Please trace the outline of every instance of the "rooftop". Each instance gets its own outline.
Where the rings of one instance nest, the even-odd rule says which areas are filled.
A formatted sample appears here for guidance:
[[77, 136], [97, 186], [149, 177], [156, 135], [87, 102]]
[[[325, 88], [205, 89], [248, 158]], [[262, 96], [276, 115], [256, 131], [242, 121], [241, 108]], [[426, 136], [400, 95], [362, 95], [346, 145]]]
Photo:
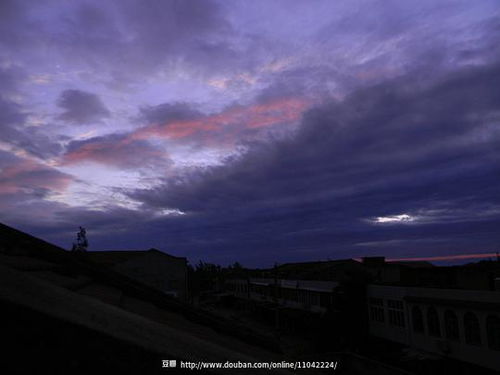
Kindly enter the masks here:
[[167, 257], [171, 259], [182, 260], [186, 260], [186, 257], [179, 257], [171, 255], [157, 249], [152, 248], [148, 250], [118, 250], [88, 251], [83, 254], [94, 262], [107, 265], [112, 265], [124, 262], [134, 258], [137, 258], [149, 253], [150, 254], [152, 253], [161, 255]]

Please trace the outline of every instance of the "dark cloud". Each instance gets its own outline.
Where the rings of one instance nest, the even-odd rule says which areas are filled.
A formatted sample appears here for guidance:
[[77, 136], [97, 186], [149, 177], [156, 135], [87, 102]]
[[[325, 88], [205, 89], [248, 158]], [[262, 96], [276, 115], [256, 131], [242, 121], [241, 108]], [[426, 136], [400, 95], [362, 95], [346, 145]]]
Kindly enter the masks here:
[[95, 94], [79, 90], [72, 89], [61, 92], [57, 105], [65, 111], [57, 117], [58, 118], [69, 123], [82, 124], [86, 124], [94, 122], [98, 122], [107, 117], [110, 117], [110, 113], [97, 95]]
[[28, 22], [25, 11], [28, 3], [14, 0], [2, 0], [0, 3], [0, 43], [7, 46], [12, 47], [16, 45], [23, 45], [25, 41], [24, 36], [27, 30], [24, 28], [18, 29], [15, 27], [16, 23], [27, 24]]
[[[11, 207], [3, 211], [25, 229], [49, 239], [73, 235], [75, 226], [88, 225], [102, 247], [158, 247], [224, 262], [237, 260], [252, 263], [360, 255], [381, 249], [381, 244], [401, 245], [399, 257], [413, 251], [483, 250], [499, 239], [494, 229], [498, 222], [498, 66], [486, 66], [499, 58], [499, 21], [494, 2], [472, 3], [468, 0], [407, 2], [354, 0], [347, 2], [271, 2], [253, 3], [190, 0], [50, 1], [45, 2], [0, 0], [0, 123], [2, 147], [43, 160], [56, 157], [66, 170], [78, 163], [90, 162], [122, 169], [127, 182], [137, 174], [168, 175], [158, 187], [128, 192], [130, 199], [143, 203], [140, 210], [123, 209], [109, 193], [110, 185], [123, 186], [122, 177], [110, 176], [102, 187], [97, 181], [85, 192], [72, 190], [59, 200], [94, 204], [94, 193], [104, 200], [95, 204], [101, 211], [58, 203], [50, 198], [70, 180], [39, 161], [21, 161], [0, 155], [13, 166], [2, 182], [10, 191], [0, 197], [0, 204]], [[165, 148], [180, 165], [194, 163], [207, 154], [207, 164], [219, 162], [220, 155], [247, 148], [246, 154], [228, 159], [220, 167], [198, 168], [177, 176]], [[95, 124], [112, 115], [101, 99], [113, 97], [113, 114], [106, 129], [92, 129], [98, 137], [76, 141], [74, 124]], [[195, 101], [215, 112], [202, 114], [195, 105], [174, 102], [147, 106], [171, 99], [174, 93], [179, 101]], [[405, 214], [417, 219], [403, 223], [377, 222], [378, 218]], [[58, 102], [61, 121], [51, 124], [44, 119], [55, 119], [54, 98], [62, 92]], [[293, 126], [312, 102], [317, 106], [306, 114], [298, 130]], [[130, 109], [140, 107], [138, 118], [131, 119]], [[168, 215], [171, 208], [179, 208], [185, 215]], [[140, 186], [151, 186], [150, 181], [140, 180]], [[79, 86], [91, 92], [66, 89]], [[124, 236], [108, 236], [118, 231]]]
[[[358, 1], [330, 4], [327, 23], [321, 28], [312, 27], [313, 33], [294, 30], [284, 39], [271, 32], [259, 33], [251, 27], [239, 29], [233, 24], [226, 4], [215, 1], [181, 0], [159, 1], [126, 0], [106, 2], [66, 2], [50, 1], [46, 4], [18, 1], [3, 1], [0, 38], [12, 53], [23, 57], [30, 56], [44, 60], [50, 50], [48, 62], [52, 66], [54, 61], [88, 69], [100, 80], [143, 80], [146, 73], [182, 70], [192, 75], [205, 74], [217, 76], [240, 72], [255, 73], [274, 58], [298, 57], [298, 73], [304, 67], [319, 71], [318, 80], [309, 76], [302, 85], [319, 84], [336, 68], [344, 78], [356, 79], [356, 73], [380, 77], [383, 69], [408, 71], [409, 67], [426, 60], [422, 57], [433, 55], [435, 60], [428, 67], [455, 64], [492, 53], [497, 39], [494, 32], [497, 24], [495, 17], [479, 27], [485, 31], [476, 35], [469, 35], [460, 42], [454, 42], [451, 30], [458, 36], [462, 31], [460, 22], [450, 22], [450, 15], [462, 15], [468, 12], [466, 2], [444, 1], [437, 4], [433, 0], [410, 5], [391, 1]], [[277, 12], [275, 20], [290, 25], [293, 19], [303, 20], [307, 5], [297, 3], [280, 6], [292, 9], [291, 13]], [[269, 17], [269, 8], [258, 6], [250, 9], [264, 19]], [[315, 49], [313, 55], [307, 52], [309, 45]], [[334, 77], [330, 77], [328, 83], [335, 83]]]
[[174, 52], [187, 56], [191, 50], [200, 51], [193, 61], [203, 58], [204, 63], [211, 57], [215, 56], [227, 48], [222, 42], [223, 33], [230, 32], [230, 25], [223, 19], [216, 2], [191, 0], [191, 1], [156, 1], [146, 3], [139, 1], [129, 1], [123, 9], [124, 20], [135, 34], [133, 43], [136, 48], [148, 53], [148, 61], [163, 61]]
[[26, 78], [26, 73], [19, 67], [14, 65], [10, 65], [2, 68], [0, 68], [0, 91], [2, 94], [9, 93], [17, 93], [19, 84], [22, 80]]
[[6, 127], [10, 127], [24, 123], [27, 116], [27, 114], [23, 112], [22, 107], [18, 104], [12, 101], [4, 99], [0, 96], [0, 124], [2, 128]]
[[499, 24], [498, 15], [494, 13], [487, 19], [471, 25], [464, 19], [460, 22], [452, 22], [453, 17], [468, 12], [468, 3], [459, 1], [445, 1], [438, 3], [431, 1], [423, 1], [411, 6], [397, 1], [353, 1], [348, 4], [338, 3], [327, 24], [308, 37], [306, 43], [315, 53], [300, 55], [298, 59], [290, 61], [285, 67], [265, 76], [262, 83], [267, 86], [259, 95], [266, 97], [298, 92], [302, 95], [322, 100], [326, 97], [335, 97], [342, 96], [355, 90], [399, 77], [418, 76], [421, 82], [431, 82], [454, 71], [468, 66], [489, 64], [499, 60], [499, 52], [497, 46], [500, 42], [500, 33], [496, 32]]
[[[181, 209], [187, 215], [168, 220], [170, 240], [182, 247], [214, 252], [214, 256], [224, 257], [235, 248], [246, 259], [266, 257], [269, 261], [295, 255], [300, 258], [334, 257], [352, 250], [354, 243], [373, 241], [385, 241], [406, 236], [410, 238], [449, 237], [448, 247], [468, 244], [475, 238], [477, 247], [489, 246], [499, 239], [486, 236], [500, 219], [498, 189], [500, 184], [498, 111], [500, 107], [500, 66], [465, 69], [434, 85], [421, 86], [411, 78], [400, 79], [355, 92], [343, 101], [328, 104], [308, 112], [295, 138], [268, 143], [257, 143], [242, 157], [227, 161], [225, 166], [204, 168], [151, 189], [139, 189], [130, 193], [131, 198], [139, 200], [147, 207]], [[427, 221], [420, 223], [379, 226], [369, 223], [364, 219], [402, 214], [427, 216]], [[428, 251], [445, 251], [447, 246], [419, 247]], [[362, 251], [369, 254], [370, 249], [365, 247]]]
[[150, 0], [146, 2], [137, 0], [127, 0], [102, 3], [85, 2], [63, 3], [54, 0], [43, 5], [29, 2], [9, 1], [2, 1], [2, 22], [0, 28], [0, 41], [11, 53], [36, 55], [43, 59], [47, 50], [53, 52], [52, 59], [57, 58], [59, 62], [79, 66], [85, 65], [103, 74], [127, 80], [144, 79], [143, 74], [153, 72], [157, 69], [174, 68], [181, 63], [195, 72], [203, 72], [221, 69], [221, 59], [227, 64], [234, 60], [232, 65], [241, 60], [241, 55], [237, 58], [230, 42], [231, 27], [224, 17], [215, 1], [181, 0]]
[[23, 123], [26, 120], [27, 114], [23, 109], [21, 105], [8, 97], [18, 93], [18, 87], [21, 81], [25, 76], [24, 72], [18, 67], [14, 66], [0, 67], [0, 125], [2, 128], [16, 126]]
[[20, 83], [25, 78], [25, 74], [20, 68], [13, 66], [5, 68], [0, 68], [0, 129], [1, 131], [0, 140], [20, 149], [36, 157], [43, 159], [56, 155], [61, 151], [61, 146], [56, 142], [52, 141], [46, 133], [45, 129], [27, 125], [27, 121], [31, 113], [26, 110], [23, 105], [9, 98], [18, 94]]
[[[56, 244], [68, 250], [75, 239], [78, 226], [84, 226], [87, 230], [91, 250], [98, 250], [148, 249], [161, 242], [155, 242], [155, 238], [149, 238], [146, 244], [139, 239], [143, 236], [149, 236], [148, 227], [157, 225], [152, 217], [150, 212], [133, 210], [111, 205], [99, 210], [92, 209], [87, 206], [72, 206], [62, 203], [38, 199], [33, 201], [32, 196], [16, 194], [17, 201], [10, 199], [4, 200], [0, 194], [0, 206], [11, 210], [7, 224]], [[137, 234], [132, 237], [124, 235], [133, 227]], [[171, 248], [169, 253], [184, 256], [179, 250]], [[34, 216], [38, 217], [37, 221], [29, 220]]]
[[3, 127], [2, 132], [1, 140], [37, 158], [44, 160], [57, 156], [63, 151], [63, 148], [59, 142], [53, 140], [47, 135], [46, 128], [31, 126], [26, 126], [24, 124], [18, 127], [9, 127], [7, 126]]

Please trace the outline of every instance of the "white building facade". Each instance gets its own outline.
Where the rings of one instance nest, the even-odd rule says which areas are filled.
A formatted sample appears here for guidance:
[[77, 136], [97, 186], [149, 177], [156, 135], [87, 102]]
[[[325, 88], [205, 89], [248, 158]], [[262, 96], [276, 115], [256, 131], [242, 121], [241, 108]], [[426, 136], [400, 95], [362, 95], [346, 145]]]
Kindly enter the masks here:
[[467, 362], [500, 371], [500, 291], [483, 291], [405, 287], [373, 285], [369, 285], [367, 289], [367, 297], [370, 331], [372, 335], [400, 343], [406, 345], [419, 351], [431, 353]]

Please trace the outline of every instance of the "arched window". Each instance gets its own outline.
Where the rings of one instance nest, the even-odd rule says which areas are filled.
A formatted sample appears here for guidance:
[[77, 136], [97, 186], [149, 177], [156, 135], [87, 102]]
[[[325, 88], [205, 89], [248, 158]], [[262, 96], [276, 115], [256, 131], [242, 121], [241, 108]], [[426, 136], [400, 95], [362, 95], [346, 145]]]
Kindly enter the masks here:
[[399, 327], [405, 327], [405, 323], [404, 308], [403, 301], [399, 300], [395, 300], [389, 299], [387, 302], [388, 312], [388, 316], [389, 324]]
[[424, 332], [424, 328], [423, 315], [421, 310], [418, 306], [414, 306], [412, 309], [412, 319], [413, 331], [422, 333]]
[[475, 314], [471, 312], [467, 312], [464, 316], [464, 322], [465, 340], [467, 344], [474, 345], [481, 345], [481, 337], [479, 321]]
[[489, 315], [487, 318], [486, 323], [488, 338], [488, 345], [490, 349], [500, 350], [500, 317], [493, 315]]
[[451, 340], [459, 340], [459, 330], [458, 319], [455, 313], [451, 310], [446, 310], [444, 315], [445, 327], [445, 337]]
[[429, 307], [427, 311], [427, 321], [429, 334], [432, 336], [439, 337], [441, 336], [440, 325], [439, 317], [437, 312], [435, 308], [433, 307]]

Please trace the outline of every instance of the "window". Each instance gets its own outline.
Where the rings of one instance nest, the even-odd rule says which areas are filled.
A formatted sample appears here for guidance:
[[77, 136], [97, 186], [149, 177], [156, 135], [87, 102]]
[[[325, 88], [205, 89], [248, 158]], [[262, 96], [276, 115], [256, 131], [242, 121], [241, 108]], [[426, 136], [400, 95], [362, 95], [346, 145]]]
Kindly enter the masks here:
[[286, 291], [283, 298], [288, 301], [294, 302], [298, 302], [298, 291], [295, 289], [289, 289], [285, 288]]
[[302, 304], [306, 304], [306, 292], [302, 290], [297, 290], [298, 298], [298, 302]]
[[441, 337], [440, 324], [438, 313], [434, 307], [429, 307], [427, 313], [427, 320], [429, 335], [437, 337]]
[[459, 339], [459, 330], [458, 319], [456, 315], [453, 311], [449, 310], [446, 310], [444, 315], [445, 327], [445, 335], [447, 339], [458, 341]]
[[321, 293], [320, 296], [320, 306], [323, 307], [330, 307], [332, 304], [332, 295], [329, 293]]
[[288, 289], [287, 288], [283, 288], [281, 291], [281, 299], [285, 300], [286, 301], [290, 299], [290, 294]]
[[474, 345], [481, 345], [481, 340], [480, 327], [478, 319], [475, 314], [471, 312], [467, 312], [464, 316], [464, 320], [465, 340], [467, 344]]
[[399, 327], [405, 327], [404, 306], [402, 301], [398, 300], [388, 300], [388, 319], [390, 324]]
[[487, 318], [486, 323], [488, 338], [488, 345], [490, 349], [496, 350], [500, 350], [500, 317], [493, 315], [489, 315]]
[[246, 291], [247, 285], [243, 283], [237, 283], [236, 285], [235, 283], [234, 289], [239, 293], [245, 293]]
[[385, 321], [384, 316], [384, 306], [383, 299], [379, 298], [369, 298], [369, 305], [370, 319], [373, 321], [379, 322], [383, 323]]
[[423, 315], [421, 310], [418, 306], [414, 306], [412, 309], [412, 316], [413, 330], [416, 332], [423, 333], [424, 331], [424, 326]]
[[319, 298], [319, 293], [315, 292], [310, 292], [310, 304], [313, 306], [318, 306], [320, 305]]

